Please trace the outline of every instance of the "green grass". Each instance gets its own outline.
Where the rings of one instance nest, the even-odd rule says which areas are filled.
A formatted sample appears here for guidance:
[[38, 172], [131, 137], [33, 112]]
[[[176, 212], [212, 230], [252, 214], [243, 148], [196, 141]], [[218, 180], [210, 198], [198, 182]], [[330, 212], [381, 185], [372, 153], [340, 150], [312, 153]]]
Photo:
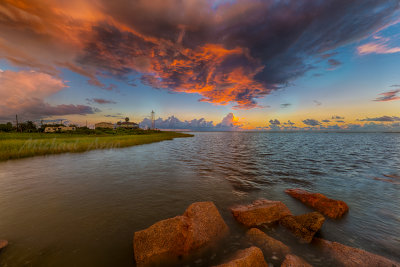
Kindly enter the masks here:
[[194, 135], [174, 132], [150, 132], [143, 134], [125, 134], [111, 135], [107, 134], [97, 135], [58, 133], [0, 133], [0, 161], [43, 155], [64, 153], [69, 152], [83, 152], [96, 149], [112, 149], [151, 143], [166, 140], [172, 140], [173, 138], [190, 137]]

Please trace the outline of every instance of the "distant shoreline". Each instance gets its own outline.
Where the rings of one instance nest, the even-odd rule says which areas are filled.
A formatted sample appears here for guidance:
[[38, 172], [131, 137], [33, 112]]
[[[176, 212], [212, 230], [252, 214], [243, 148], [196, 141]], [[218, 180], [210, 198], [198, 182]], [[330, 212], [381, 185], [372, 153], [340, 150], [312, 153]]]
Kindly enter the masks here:
[[59, 133], [52, 134], [40, 133], [0, 133], [0, 162], [10, 160], [30, 157], [64, 153], [76, 153], [99, 149], [111, 149], [120, 148], [169, 140], [176, 138], [188, 137], [192, 137], [192, 134], [188, 134], [176, 132], [161, 132], [152, 132], [139, 134], [101, 135], [94, 135]]

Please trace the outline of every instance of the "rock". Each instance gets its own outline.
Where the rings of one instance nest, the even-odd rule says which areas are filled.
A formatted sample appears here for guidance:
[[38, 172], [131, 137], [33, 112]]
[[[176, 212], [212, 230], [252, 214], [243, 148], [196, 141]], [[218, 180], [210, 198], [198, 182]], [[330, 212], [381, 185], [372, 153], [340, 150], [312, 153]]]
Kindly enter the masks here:
[[280, 220], [280, 223], [287, 228], [297, 236], [307, 243], [311, 242], [315, 234], [322, 226], [325, 220], [324, 216], [317, 212], [313, 212], [297, 216], [287, 216]]
[[146, 264], [150, 262], [158, 261], [167, 258], [177, 258], [186, 255], [190, 252], [205, 246], [210, 245], [224, 236], [228, 233], [228, 228], [218, 211], [215, 205], [211, 202], [199, 202], [193, 204], [188, 207], [183, 216], [179, 216], [161, 221], [154, 224], [147, 229], [135, 232], [133, 244], [135, 260], [140, 265]]
[[320, 249], [328, 256], [329, 256], [341, 266], [348, 267], [357, 267], [361, 266], [366, 267], [377, 267], [375, 266], [384, 267], [400, 267], [400, 263], [390, 260], [386, 258], [366, 251], [361, 249], [351, 247], [335, 242], [333, 242], [318, 238], [314, 238], [313, 245], [315, 245]]
[[279, 201], [274, 201], [263, 199], [254, 201], [251, 205], [241, 205], [231, 208], [232, 213], [236, 220], [246, 226], [251, 227], [258, 226], [265, 223], [270, 223], [278, 221], [285, 216], [292, 215], [290, 211], [285, 204]]
[[267, 255], [269, 257], [276, 256], [282, 260], [285, 256], [286, 254], [290, 253], [290, 248], [280, 241], [273, 238], [267, 235], [267, 234], [260, 230], [256, 228], [251, 228], [253, 229], [248, 230], [246, 234], [247, 239], [254, 245], [262, 249], [263, 253]]
[[285, 258], [284, 262], [281, 265], [281, 267], [312, 267], [312, 265], [311, 265], [301, 258], [297, 256], [290, 254], [288, 254]]
[[0, 240], [0, 251], [8, 245], [8, 241], [6, 240]]
[[305, 204], [313, 208], [323, 214], [331, 218], [339, 218], [343, 216], [349, 209], [346, 203], [343, 201], [331, 199], [322, 194], [318, 193], [311, 193], [301, 189], [288, 189], [284, 191], [291, 196], [299, 200]]
[[258, 248], [253, 246], [253, 247], [248, 248], [243, 250], [240, 250], [234, 255], [232, 260], [226, 263], [216, 266], [217, 267], [268, 267], [268, 265], [265, 261], [262, 251]]

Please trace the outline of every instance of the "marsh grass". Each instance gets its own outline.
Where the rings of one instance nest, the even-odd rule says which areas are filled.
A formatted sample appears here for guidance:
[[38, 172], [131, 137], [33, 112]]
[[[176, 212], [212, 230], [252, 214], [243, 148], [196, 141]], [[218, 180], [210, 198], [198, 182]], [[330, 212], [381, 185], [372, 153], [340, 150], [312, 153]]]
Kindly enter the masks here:
[[79, 152], [83, 152], [96, 149], [113, 149], [168, 140], [181, 137], [190, 137], [193, 135], [174, 132], [156, 132], [147, 134], [133, 135], [82, 135], [63, 133], [50, 134], [36, 133], [0, 133], [0, 161], [43, 155], [64, 153], [69, 152], [74, 153]]

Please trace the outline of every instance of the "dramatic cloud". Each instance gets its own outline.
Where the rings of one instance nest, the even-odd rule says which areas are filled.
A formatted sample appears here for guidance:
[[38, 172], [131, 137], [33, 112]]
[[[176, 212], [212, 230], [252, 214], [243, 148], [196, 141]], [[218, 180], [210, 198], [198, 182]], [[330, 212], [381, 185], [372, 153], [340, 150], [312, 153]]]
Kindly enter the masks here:
[[396, 90], [395, 90], [382, 93], [379, 95], [383, 95], [373, 100], [375, 101], [379, 101], [383, 102], [387, 101], [400, 100], [400, 89]]
[[[214, 125], [213, 121], [208, 121], [203, 118], [199, 119], [188, 120], [182, 121], [174, 116], [169, 117], [166, 119], [158, 118], [155, 122], [156, 128], [161, 129], [183, 129], [195, 131], [233, 131], [242, 130], [244, 123], [239, 120], [233, 113], [229, 113], [228, 115], [224, 117], [220, 123]], [[147, 128], [151, 127], [151, 119], [146, 118], [139, 124], [141, 128]]]
[[302, 121], [305, 125], [312, 126], [317, 126], [321, 124], [318, 120], [312, 119], [307, 119]]
[[2, 102], [0, 106], [0, 120], [8, 120], [14, 118], [17, 113], [23, 120], [30, 119], [37, 119], [43, 117], [55, 115], [84, 114], [92, 114], [97, 111], [89, 106], [81, 105], [64, 104], [60, 105], [51, 105], [45, 102], [45, 98], [61, 90], [68, 86], [61, 79], [55, 78], [49, 74], [32, 71], [22, 71], [18, 72], [10, 71], [2, 71], [0, 74], [0, 98]]
[[93, 103], [104, 105], [105, 104], [116, 104], [116, 102], [111, 100], [109, 100], [98, 98], [93, 98], [91, 99], [86, 99], [88, 102]]
[[370, 118], [360, 119], [357, 121], [362, 121], [379, 122], [393, 122], [400, 121], [400, 117], [394, 116], [381, 116], [383, 117]]
[[325, 119], [327, 120], [322, 120], [322, 122], [327, 123], [331, 122], [330, 121], [330, 120]]
[[280, 105], [282, 109], [283, 108], [287, 108], [291, 106], [293, 104], [287, 103], [282, 104]]
[[[26, 67], [57, 76], [61, 68], [66, 68], [87, 77], [90, 84], [113, 91], [115, 86], [101, 83], [98, 77], [113, 77], [132, 85], [134, 79], [139, 77], [143, 84], [176, 92], [195, 93], [201, 95], [201, 101], [224, 105], [231, 103], [237, 108], [246, 109], [258, 107], [256, 100], [286, 85], [309, 70], [315, 68], [314, 62], [331, 56], [333, 50], [344, 45], [358, 41], [383, 28], [394, 20], [400, 7], [399, 0], [378, 1], [374, 0], [329, 0], [321, 1], [301, 0], [281, 1], [269, 0], [203, 1], [162, 0], [142, 1], [120, 0], [111, 1], [101, 0], [72, 0], [68, 1], [44, 0], [26, 0], [16, 1], [6, 0], [0, 2], [0, 59], [5, 59], [14, 65]], [[331, 60], [331, 66], [337, 64]]]

